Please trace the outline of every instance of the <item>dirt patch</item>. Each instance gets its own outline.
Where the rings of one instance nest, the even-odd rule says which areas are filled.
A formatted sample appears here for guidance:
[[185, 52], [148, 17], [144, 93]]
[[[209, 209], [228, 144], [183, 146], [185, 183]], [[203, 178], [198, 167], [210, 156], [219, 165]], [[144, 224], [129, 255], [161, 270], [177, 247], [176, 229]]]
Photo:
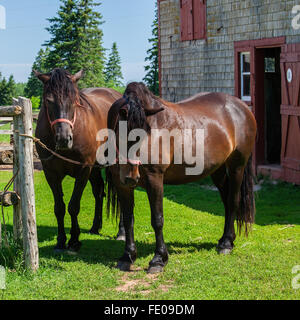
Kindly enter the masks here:
[[[155, 282], [159, 280], [159, 274], [148, 274], [142, 279], [136, 279], [132, 278], [132, 273], [125, 273], [122, 278], [121, 280], [121, 284], [115, 289], [117, 292], [138, 292], [144, 295], [146, 295], [150, 294], [153, 290], [149, 289]], [[167, 293], [172, 286], [172, 282], [171, 281], [166, 284], [161, 285], [160, 284], [156, 290], [162, 291]]]

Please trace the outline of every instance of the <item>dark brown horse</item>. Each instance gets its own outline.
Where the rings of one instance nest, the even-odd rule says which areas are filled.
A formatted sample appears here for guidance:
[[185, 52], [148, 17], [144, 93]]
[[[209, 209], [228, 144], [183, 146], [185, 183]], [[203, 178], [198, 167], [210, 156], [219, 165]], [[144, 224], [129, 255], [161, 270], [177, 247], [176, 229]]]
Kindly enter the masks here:
[[[117, 150], [119, 154], [119, 163], [109, 168], [110, 178], [115, 186], [123, 214], [126, 236], [125, 252], [118, 262], [118, 267], [123, 271], [129, 270], [131, 265], [136, 259], [136, 249], [133, 230], [134, 220], [134, 188], [138, 185], [146, 190], [150, 204], [152, 226], [155, 232], [156, 240], [155, 256], [150, 263], [148, 272], [153, 273], [162, 271], [168, 260], [168, 252], [163, 237], [163, 184], [182, 184], [198, 180], [210, 175], [220, 193], [225, 209], [225, 224], [224, 233], [217, 246], [220, 253], [228, 254], [233, 248], [233, 243], [236, 237], [233, 220], [237, 219], [238, 231], [244, 226], [247, 233], [255, 215], [251, 154], [253, 149], [256, 135], [256, 120], [246, 104], [237, 98], [226, 94], [216, 93], [202, 93], [175, 104], [163, 100], [153, 95], [143, 83], [131, 83], [127, 87], [123, 98], [115, 102], [109, 112], [108, 119], [108, 128], [115, 130], [117, 141]], [[203, 152], [203, 170], [196, 175], [187, 174], [186, 168], [192, 168], [191, 164], [183, 159], [181, 165], [178, 161], [178, 155], [175, 151], [175, 140], [171, 140], [169, 148], [159, 148], [159, 162], [155, 164], [139, 162], [128, 155], [122, 154], [122, 158], [127, 160], [125, 164], [120, 164], [119, 127], [121, 121], [127, 121], [128, 134], [132, 129], [143, 129], [147, 134], [146, 150], [150, 150], [154, 143], [152, 136], [153, 129], [165, 128], [169, 131], [176, 129], [182, 132], [188, 129], [192, 130], [192, 138], [183, 144], [183, 149], [192, 149], [194, 155], [198, 146]], [[203, 140], [195, 141], [196, 130], [203, 130]], [[166, 163], [162, 161], [163, 156], [167, 149], [170, 161]], [[128, 148], [132, 146], [132, 142], [128, 141]], [[138, 154], [142, 158], [142, 148]]]
[[68, 206], [68, 210], [71, 217], [71, 237], [68, 243], [68, 250], [79, 251], [81, 244], [79, 240], [80, 230], [77, 217], [79, 213], [82, 194], [89, 179], [95, 199], [95, 212], [93, 224], [90, 232], [97, 235], [102, 226], [102, 211], [104, 191], [104, 184], [101, 173], [101, 168], [96, 165], [96, 151], [100, 144], [96, 139], [98, 131], [106, 127], [108, 110], [115, 101], [121, 97], [119, 93], [112, 89], [98, 88], [78, 90], [77, 83], [82, 76], [83, 72], [72, 75], [64, 69], [58, 68], [47, 74], [36, 72], [36, 76], [44, 83], [43, 101], [37, 122], [36, 135], [47, 147], [67, 158], [85, 164], [79, 165], [57, 158], [37, 144], [37, 151], [41, 159], [45, 176], [53, 194], [55, 203], [54, 210], [58, 225], [58, 233], [56, 251], [65, 250], [66, 236], [64, 226], [64, 219], [66, 207], [63, 198], [62, 181], [67, 174], [75, 179], [74, 190]]

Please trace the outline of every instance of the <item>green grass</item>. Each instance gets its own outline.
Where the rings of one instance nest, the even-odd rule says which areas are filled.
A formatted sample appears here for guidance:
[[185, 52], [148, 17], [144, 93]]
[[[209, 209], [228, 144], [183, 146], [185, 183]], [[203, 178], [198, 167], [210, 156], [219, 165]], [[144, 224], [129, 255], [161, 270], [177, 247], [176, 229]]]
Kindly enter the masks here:
[[[84, 192], [79, 218], [82, 246], [80, 253], [76, 256], [54, 254], [53, 249], [56, 242], [56, 220], [54, 216], [52, 195], [42, 173], [35, 173], [37, 219], [40, 257], [40, 268], [35, 275], [21, 270], [7, 269], [7, 289], [1, 293], [3, 299], [227, 299], [300, 299], [300, 290], [291, 289], [291, 281], [294, 276], [291, 272], [293, 266], [300, 264], [300, 187], [282, 183], [278, 185], [265, 184], [257, 197], [257, 218], [252, 232], [247, 239], [243, 236], [236, 238], [234, 252], [228, 256], [218, 255], [215, 248], [218, 240], [222, 235], [224, 223], [223, 209], [218, 192], [207, 190], [198, 184], [192, 184], [180, 186], [166, 186], [164, 203], [165, 221], [164, 233], [169, 252], [169, 262], [163, 273], [153, 277], [148, 276], [145, 271], [153, 255], [155, 246], [154, 235], [150, 222], [150, 211], [145, 191], [136, 190], [135, 225], [135, 236], [138, 252], [138, 258], [135, 264], [135, 272], [123, 273], [115, 268], [117, 259], [122, 255], [124, 244], [113, 239], [117, 231], [117, 225], [110, 220], [105, 219], [101, 237], [93, 236], [87, 233], [92, 223], [94, 202], [90, 186]], [[69, 177], [64, 183], [65, 199], [70, 199], [73, 182]], [[0, 172], [0, 190], [11, 177], [11, 173]], [[12, 229], [12, 208], [5, 210], [9, 222], [8, 227]], [[70, 219], [68, 213], [65, 220], [67, 233], [70, 228]]]
[[[10, 135], [0, 134], [0, 143], [10, 143]], [[9, 123], [5, 125], [1, 127], [0, 126], [0, 130], [10, 130], [11, 128]], [[36, 124], [36, 122], [34, 122], [33, 127], [34, 132], [35, 132]], [[33, 110], [33, 113], [37, 113], [40, 111], [38, 110]]]
[[[0, 143], [3, 142], [9, 143], [10, 141], [10, 135], [8, 135], [0, 134]], [[10, 124], [6, 124], [6, 125], [0, 127], [0, 130], [10, 130]]]

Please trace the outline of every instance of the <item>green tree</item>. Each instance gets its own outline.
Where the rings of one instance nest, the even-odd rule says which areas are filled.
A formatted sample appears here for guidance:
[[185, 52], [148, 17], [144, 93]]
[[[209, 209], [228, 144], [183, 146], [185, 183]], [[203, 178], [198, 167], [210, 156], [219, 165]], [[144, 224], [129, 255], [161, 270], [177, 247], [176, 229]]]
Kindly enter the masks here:
[[49, 53], [49, 49], [44, 50], [40, 49], [36, 58], [33, 64], [32, 71], [29, 78], [25, 88], [24, 91], [24, 95], [29, 98], [33, 97], [33, 96], [37, 97], [41, 97], [43, 92], [43, 87], [42, 83], [38, 80], [33, 71], [34, 70], [45, 73], [47, 70], [45, 65], [47, 57]]
[[25, 94], [24, 95], [25, 88], [27, 84], [28, 83], [24, 83], [20, 82], [21, 83], [16, 83], [15, 97], [24, 96]]
[[0, 105], [11, 105], [12, 103], [12, 98], [14, 97], [16, 90], [16, 84], [12, 75], [9, 77], [8, 81], [3, 77], [2, 76], [0, 72]]
[[100, 27], [103, 22], [101, 14], [95, 9], [101, 5], [93, 0], [61, 0], [61, 4], [56, 17], [49, 19], [50, 25], [47, 29], [52, 38], [43, 45], [49, 48], [49, 54], [47, 55], [45, 67], [49, 70], [58, 67], [64, 68], [68, 70], [73, 74], [77, 72], [81, 69], [85, 69], [85, 76], [80, 83], [80, 87], [103, 86], [105, 82], [103, 74], [105, 59], [105, 50], [103, 47], [103, 33]]
[[144, 80], [149, 89], [156, 95], [159, 95], [159, 68], [158, 53], [159, 49], [158, 40], [158, 12], [157, 5], [156, 3], [155, 17], [154, 21], [152, 25], [152, 38], [149, 39], [149, 43], [151, 44], [151, 48], [147, 51], [147, 56], [145, 60], [149, 64], [145, 66], [145, 68], [146, 74], [143, 80]]
[[112, 46], [111, 51], [109, 55], [108, 61], [105, 68], [105, 73], [104, 71], [106, 85], [109, 87], [119, 87], [123, 85], [122, 81], [123, 77], [121, 69], [121, 61], [116, 42], [114, 42]]

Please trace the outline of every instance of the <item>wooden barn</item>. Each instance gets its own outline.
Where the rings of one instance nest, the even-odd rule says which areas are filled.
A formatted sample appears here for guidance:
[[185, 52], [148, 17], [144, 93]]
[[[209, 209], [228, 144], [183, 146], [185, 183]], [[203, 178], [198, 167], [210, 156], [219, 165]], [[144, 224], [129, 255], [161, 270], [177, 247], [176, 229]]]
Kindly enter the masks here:
[[254, 153], [254, 162], [258, 172], [269, 174], [274, 178], [300, 184], [300, 18], [300, 6], [296, 6], [298, 1], [281, 0], [158, 0], [159, 18], [160, 91], [163, 98], [175, 102], [202, 91], [217, 91], [236, 95], [247, 103], [254, 113], [258, 124], [258, 135]]

